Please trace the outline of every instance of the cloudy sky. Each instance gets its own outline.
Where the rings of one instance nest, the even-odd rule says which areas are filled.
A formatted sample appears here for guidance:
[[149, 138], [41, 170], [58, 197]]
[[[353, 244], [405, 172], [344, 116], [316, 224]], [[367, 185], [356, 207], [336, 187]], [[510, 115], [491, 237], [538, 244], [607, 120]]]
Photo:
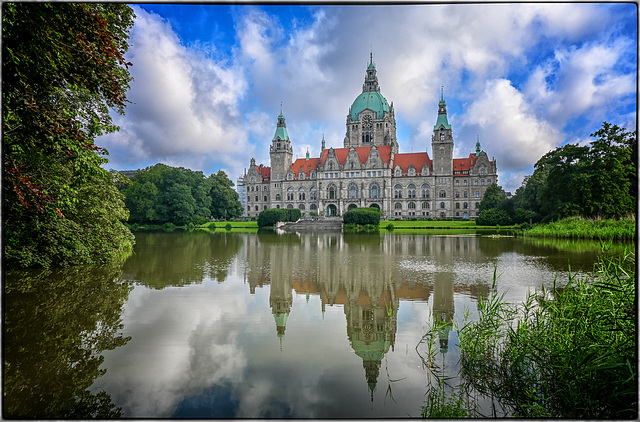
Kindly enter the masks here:
[[540, 156], [565, 143], [586, 142], [605, 120], [635, 131], [637, 106], [637, 8], [636, 4], [592, 3], [532, 4], [384, 5], [289, 5], [285, 6], [153, 4], [132, 6], [137, 16], [131, 35], [128, 56], [133, 77], [126, 116], [113, 116], [121, 131], [96, 140], [111, 153], [109, 167], [119, 170], [143, 168], [159, 162], [204, 171], [207, 175], [223, 169], [233, 181], [248, 167], [251, 157], [269, 166], [269, 146], [282, 105], [295, 156], [318, 156], [323, 133], [328, 147], [343, 147], [347, 110], [361, 91], [371, 51], [376, 65], [382, 94], [395, 106], [400, 152], [431, 151], [430, 141], [442, 85], [456, 145], [455, 157], [465, 157], [474, 150], [478, 137], [484, 150], [498, 162], [499, 184], [514, 193]]

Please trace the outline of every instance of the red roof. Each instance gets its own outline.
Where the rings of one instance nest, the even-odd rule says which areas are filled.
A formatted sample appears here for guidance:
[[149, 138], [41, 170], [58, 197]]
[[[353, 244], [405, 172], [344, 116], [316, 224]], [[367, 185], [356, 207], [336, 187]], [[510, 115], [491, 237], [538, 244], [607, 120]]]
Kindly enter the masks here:
[[453, 166], [454, 176], [465, 176], [469, 174], [469, 171], [473, 165], [474, 166], [478, 158], [475, 154], [471, 154], [468, 158], [453, 159]]
[[270, 176], [271, 168], [269, 167], [263, 167], [262, 165], [260, 166], [256, 166], [257, 169], [263, 180], [261, 181], [266, 182], [268, 182], [270, 180]]
[[[366, 163], [371, 151], [371, 147], [356, 147], [355, 149], [359, 160], [362, 164]], [[377, 147], [381, 160], [386, 164], [390, 162], [391, 146], [379, 146]], [[337, 159], [340, 165], [344, 165], [349, 152], [350, 148], [335, 148], [334, 150]], [[324, 165], [329, 151], [328, 149], [325, 149], [320, 159], [320, 165]]]
[[430, 169], [432, 166], [432, 162], [428, 155], [428, 153], [424, 152], [418, 153], [412, 153], [396, 154], [394, 158], [394, 166], [400, 166], [403, 173], [407, 173], [410, 165], [413, 165], [417, 173], [422, 172], [422, 167], [426, 164]]
[[317, 170], [317, 166], [320, 159], [318, 158], [311, 158], [307, 159], [297, 159], [291, 167], [291, 171], [293, 171], [296, 179], [301, 170], [305, 172], [305, 176], [308, 180], [311, 170]]

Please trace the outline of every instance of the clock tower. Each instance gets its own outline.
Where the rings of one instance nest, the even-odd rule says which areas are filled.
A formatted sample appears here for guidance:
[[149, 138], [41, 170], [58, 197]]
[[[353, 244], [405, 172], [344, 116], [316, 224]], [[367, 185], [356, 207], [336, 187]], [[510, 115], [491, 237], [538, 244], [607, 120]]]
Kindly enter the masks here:
[[292, 163], [293, 152], [287, 130], [284, 116], [281, 107], [281, 112], [278, 118], [277, 125], [270, 149], [271, 173], [271, 181], [279, 182], [285, 179], [286, 173], [291, 167]]
[[441, 92], [441, 98], [438, 107], [438, 115], [436, 123], [434, 127], [434, 132], [432, 136], [432, 145], [433, 171], [435, 175], [452, 176], [453, 172], [453, 149], [454, 143], [451, 126], [448, 122], [446, 107], [446, 103], [444, 99], [442, 87]]

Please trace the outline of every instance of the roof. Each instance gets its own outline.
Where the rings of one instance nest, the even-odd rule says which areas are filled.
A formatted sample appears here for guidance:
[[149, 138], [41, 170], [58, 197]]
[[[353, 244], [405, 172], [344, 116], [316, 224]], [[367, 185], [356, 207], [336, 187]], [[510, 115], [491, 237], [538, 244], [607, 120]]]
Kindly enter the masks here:
[[[381, 159], [386, 165], [390, 162], [391, 146], [386, 145], [384, 146], [378, 146], [377, 149]], [[362, 164], [366, 163], [371, 151], [371, 147], [356, 147], [355, 149], [359, 160]], [[336, 155], [336, 157], [340, 165], [344, 165], [346, 161], [350, 148], [337, 148], [333, 149]], [[326, 161], [329, 151], [329, 149], [325, 149], [322, 154], [320, 158], [320, 165], [324, 165]]]
[[422, 168], [425, 164], [430, 167], [432, 166], [432, 161], [426, 152], [422, 152], [418, 153], [407, 153], [395, 154], [394, 159], [394, 166], [400, 166], [403, 173], [407, 173], [410, 165], [413, 165], [417, 172], [421, 172]]
[[278, 126], [276, 129], [274, 136], [272, 139], [272, 141], [277, 139], [278, 137], [282, 140], [289, 140], [288, 132], [287, 131], [286, 127], [282, 126]]
[[437, 121], [434, 127], [434, 130], [438, 130], [438, 128], [442, 125], [446, 129], [451, 129], [451, 125], [448, 123], [447, 114], [443, 113], [438, 115]]
[[267, 182], [271, 179], [270, 178], [271, 167], [257, 166], [256, 167], [258, 171], [263, 180], [263, 182]]
[[468, 175], [470, 168], [474, 166], [478, 158], [473, 152], [468, 158], [453, 159], [453, 166], [454, 176], [463, 176]]
[[317, 170], [317, 166], [320, 159], [318, 158], [311, 158], [307, 159], [298, 159], [292, 164], [291, 169], [297, 179], [297, 176], [301, 170], [305, 172], [306, 178], [310, 178], [309, 177], [311, 170]]
[[364, 110], [367, 109], [371, 110], [376, 113], [376, 118], [380, 119], [384, 117], [384, 112], [390, 112], [390, 107], [387, 101], [379, 91], [367, 91], [360, 94], [354, 101], [350, 109], [350, 116], [352, 120], [358, 120], [358, 114]]

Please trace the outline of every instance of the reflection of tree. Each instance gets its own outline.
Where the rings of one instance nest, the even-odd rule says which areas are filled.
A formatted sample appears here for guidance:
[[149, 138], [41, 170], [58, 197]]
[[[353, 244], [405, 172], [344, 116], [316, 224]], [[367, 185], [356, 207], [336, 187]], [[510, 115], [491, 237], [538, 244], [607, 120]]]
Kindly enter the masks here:
[[136, 237], [136, 243], [134, 253], [125, 263], [123, 267], [125, 278], [133, 280], [151, 288], [160, 289], [170, 286], [181, 286], [201, 282], [207, 275], [221, 282], [227, 278], [230, 265], [243, 243], [242, 235], [237, 233], [211, 233], [195, 231], [187, 234], [181, 231], [169, 232], [139, 233]]
[[120, 266], [113, 265], [102, 267], [75, 267], [66, 269], [31, 272], [23, 271], [6, 275], [4, 305], [4, 395], [3, 406], [4, 416], [15, 418], [98, 418], [121, 416], [121, 410], [111, 403], [111, 397], [104, 391], [95, 393], [87, 390], [106, 370], [99, 368], [103, 360], [101, 353], [126, 344], [129, 339], [117, 332], [122, 328], [121, 319], [122, 306], [128, 298], [132, 286], [119, 280], [121, 272]]

